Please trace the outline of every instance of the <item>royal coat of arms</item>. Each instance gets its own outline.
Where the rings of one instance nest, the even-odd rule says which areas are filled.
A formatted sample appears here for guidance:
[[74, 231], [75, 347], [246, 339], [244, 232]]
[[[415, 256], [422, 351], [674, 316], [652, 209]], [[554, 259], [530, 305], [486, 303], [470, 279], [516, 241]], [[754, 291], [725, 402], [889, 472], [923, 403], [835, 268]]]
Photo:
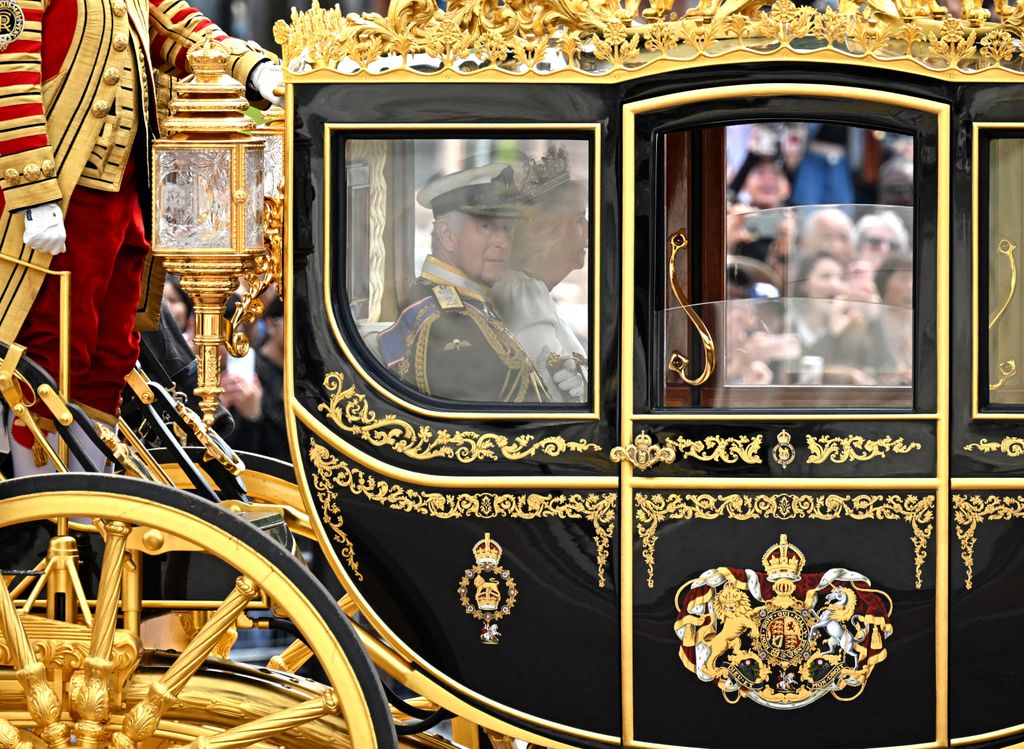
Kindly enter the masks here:
[[807, 706], [829, 693], [843, 702], [860, 696], [875, 666], [886, 658], [885, 640], [891, 633], [892, 601], [885, 592], [872, 588], [868, 577], [846, 568], [832, 568], [823, 573], [803, 573], [806, 556], [783, 535], [762, 557], [763, 573], [720, 566], [681, 586], [676, 595], [677, 619], [674, 628], [682, 644], [678, 653], [685, 667], [703, 681], [716, 683], [726, 700], [734, 703], [744, 697], [769, 708], [792, 709]]

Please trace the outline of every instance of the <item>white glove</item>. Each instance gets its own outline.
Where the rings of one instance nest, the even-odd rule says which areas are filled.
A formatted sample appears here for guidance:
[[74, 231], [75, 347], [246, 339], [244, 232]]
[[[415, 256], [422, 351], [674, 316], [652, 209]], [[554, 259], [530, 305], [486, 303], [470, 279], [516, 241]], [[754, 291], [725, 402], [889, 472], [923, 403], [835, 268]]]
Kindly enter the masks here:
[[66, 249], [66, 231], [62, 211], [58, 202], [50, 202], [23, 211], [25, 222], [23, 240], [26, 245], [37, 251], [53, 255], [62, 254]]
[[253, 87], [259, 92], [262, 97], [274, 105], [283, 107], [285, 103], [283, 97], [276, 95], [274, 90], [283, 86], [283, 71], [281, 65], [264, 61], [252, 71], [250, 81]]
[[581, 401], [584, 393], [585, 380], [576, 361], [571, 358], [564, 360], [561, 366], [552, 373], [552, 378], [559, 390], [566, 396], [566, 400]]

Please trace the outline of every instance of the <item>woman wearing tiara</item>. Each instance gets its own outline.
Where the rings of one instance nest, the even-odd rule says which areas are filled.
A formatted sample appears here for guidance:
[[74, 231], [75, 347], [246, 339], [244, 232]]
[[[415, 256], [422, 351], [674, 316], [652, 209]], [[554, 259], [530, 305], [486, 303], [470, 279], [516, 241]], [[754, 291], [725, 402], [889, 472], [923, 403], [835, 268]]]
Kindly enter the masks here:
[[587, 350], [561, 312], [551, 293], [572, 271], [582, 268], [586, 262], [589, 234], [587, 211], [587, 191], [584, 183], [570, 178], [568, 154], [564, 148], [550, 148], [541, 159], [531, 159], [525, 164], [521, 196], [524, 206], [524, 215], [515, 235], [509, 271], [492, 289], [491, 300], [505, 323], [530, 356], [548, 387], [552, 402], [581, 403], [585, 401], [589, 371]]

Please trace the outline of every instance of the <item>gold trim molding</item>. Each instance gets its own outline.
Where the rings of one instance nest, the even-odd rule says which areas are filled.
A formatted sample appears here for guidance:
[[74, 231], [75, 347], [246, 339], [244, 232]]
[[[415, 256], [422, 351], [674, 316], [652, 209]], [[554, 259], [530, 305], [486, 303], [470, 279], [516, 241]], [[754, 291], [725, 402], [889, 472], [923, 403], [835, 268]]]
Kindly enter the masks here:
[[552, 459], [568, 452], [580, 453], [601, 450], [601, 446], [584, 440], [568, 441], [560, 436], [549, 436], [538, 440], [531, 434], [523, 434], [511, 439], [503, 435], [463, 430], [452, 432], [423, 425], [418, 428], [392, 414], [379, 415], [369, 407], [366, 396], [358, 391], [355, 385], [345, 387], [344, 374], [340, 372], [329, 372], [322, 383], [330, 396], [330, 402], [318, 404], [318, 410], [343, 431], [376, 446], [385, 446], [407, 457], [418, 460], [445, 458], [468, 464], [480, 460], [521, 460], [541, 454]]
[[610, 544], [614, 533], [618, 495], [614, 493], [567, 494], [561, 495], [533, 493], [520, 494], [487, 492], [473, 493], [464, 492], [454, 493], [409, 488], [373, 476], [337, 457], [324, 445], [311, 438], [308, 456], [315, 470], [311, 477], [319, 501], [322, 521], [334, 532], [334, 540], [340, 544], [340, 556], [358, 580], [362, 580], [353, 544], [344, 527], [344, 520], [337, 498], [339, 489], [391, 509], [441, 519], [473, 518], [486, 519], [507, 517], [525, 520], [553, 518], [590, 521], [593, 525], [599, 587], [605, 587]]
[[978, 442], [965, 444], [963, 449], [968, 452], [976, 450], [983, 453], [988, 453], [999, 452], [1011, 457], [1019, 457], [1024, 456], [1024, 438], [1007, 436], [996, 442], [992, 442], [985, 438], [980, 439]]
[[1024, 8], [1000, 2], [1001, 23], [986, 23], [987, 12], [965, 1], [964, 19], [950, 18], [938, 5], [899, 0], [867, 0], [867, 11], [847, 13], [796, 6], [791, 0], [770, 0], [765, 3], [704, 1], [681, 18], [672, 13], [670, 0], [653, 0], [638, 18], [638, 1], [587, 3], [574, 0], [509, 0], [500, 7], [486, 0], [451, 2], [443, 12], [433, 0], [392, 0], [387, 16], [374, 13], [344, 15], [339, 6], [324, 10], [316, 0], [309, 11], [292, 10], [291, 22], [278, 21], [273, 30], [289, 69], [294, 75], [329, 70], [350, 78], [361, 75], [372, 78], [397, 73], [428, 75], [444, 73], [470, 77], [495, 73], [512, 78], [525, 76], [598, 78], [667, 62], [680, 67], [741, 52], [753, 58], [827, 56], [892, 64], [898, 61], [929, 72], [950, 71], [969, 75], [989, 71], [1021, 75], [1019, 44], [1024, 26]]
[[890, 436], [872, 440], [856, 435], [844, 437], [821, 436], [817, 437], [808, 435], [805, 440], [810, 453], [807, 459], [808, 464], [820, 464], [830, 461], [837, 464], [853, 461], [867, 461], [877, 458], [886, 458], [890, 452], [894, 454], [904, 454], [923, 448], [919, 442], [906, 443], [902, 437], [894, 438]]
[[759, 453], [764, 437], [759, 434], [752, 437], [745, 435], [737, 437], [724, 437], [717, 435], [711, 435], [704, 438], [695, 440], [682, 437], [674, 437], [666, 440], [666, 444], [674, 448], [679, 459], [693, 459], [706, 462], [720, 462], [730, 464], [740, 461], [746, 464], [761, 464], [762, 460]]
[[978, 525], [987, 520], [1007, 520], [1024, 518], [1024, 496], [1000, 496], [996, 495], [984, 496], [977, 494], [953, 494], [954, 517], [956, 526], [956, 533], [961, 549], [961, 557], [965, 565], [965, 586], [969, 591], [973, 586], [974, 560], [974, 551], [976, 540], [976, 532]]
[[647, 587], [654, 588], [655, 549], [659, 524], [669, 520], [711, 520], [723, 518], [740, 521], [766, 519], [786, 520], [797, 519], [833, 520], [844, 517], [856, 520], [902, 520], [910, 523], [912, 529], [911, 540], [914, 549], [915, 587], [920, 589], [923, 583], [922, 572], [934, 523], [935, 496], [885, 494], [709, 494], [648, 494], [639, 492], [634, 495], [637, 532], [642, 544], [642, 554], [647, 566]]

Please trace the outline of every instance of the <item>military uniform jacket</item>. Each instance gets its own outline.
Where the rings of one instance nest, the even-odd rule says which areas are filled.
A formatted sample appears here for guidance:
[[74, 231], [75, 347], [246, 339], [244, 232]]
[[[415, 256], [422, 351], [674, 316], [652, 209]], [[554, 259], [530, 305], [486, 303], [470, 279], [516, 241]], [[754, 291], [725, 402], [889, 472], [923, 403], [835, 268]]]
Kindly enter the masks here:
[[33, 251], [22, 245], [23, 217], [11, 211], [59, 200], [65, 209], [74, 187], [80, 184], [103, 190], [118, 191], [134, 137], [149, 137], [153, 63], [173, 75], [187, 75], [186, 51], [207, 35], [223, 42], [229, 51], [229, 73], [244, 83], [253, 67], [268, 58], [261, 50], [231, 38], [183, 0], [0, 0], [0, 206], [0, 340], [13, 341], [45, 276], [27, 264], [47, 268], [51, 256]]
[[385, 363], [394, 373], [424, 394], [461, 401], [502, 402], [547, 402], [549, 397], [528, 355], [494, 311], [487, 299], [487, 288], [466, 277], [457, 269], [430, 256], [425, 261], [422, 274], [413, 285], [408, 304], [394, 324], [379, 335], [378, 344]]

